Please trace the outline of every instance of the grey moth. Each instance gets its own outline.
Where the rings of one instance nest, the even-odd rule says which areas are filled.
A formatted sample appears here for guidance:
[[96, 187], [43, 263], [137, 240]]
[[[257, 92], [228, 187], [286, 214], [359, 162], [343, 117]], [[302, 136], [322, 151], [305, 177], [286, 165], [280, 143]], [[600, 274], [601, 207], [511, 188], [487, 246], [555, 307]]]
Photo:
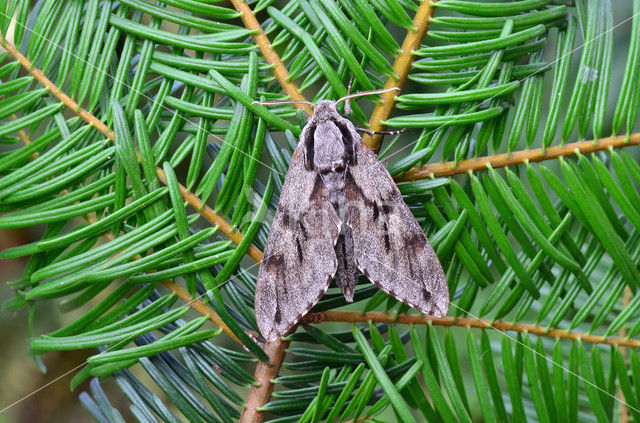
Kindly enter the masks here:
[[376, 91], [348, 95], [336, 101], [322, 100], [315, 107], [314, 113], [303, 129], [287, 173], [259, 270], [255, 298], [255, 309], [258, 326], [265, 339], [271, 341], [288, 333], [325, 293], [333, 278], [348, 302], [352, 301], [359, 270], [383, 291], [423, 313], [440, 317], [446, 315], [449, 304], [449, 293], [443, 269], [432, 247], [404, 201], [390, 174], [363, 142], [356, 127], [338, 112], [336, 105], [345, 100], [345, 116], [350, 112], [349, 99], [357, 96], [381, 93]]

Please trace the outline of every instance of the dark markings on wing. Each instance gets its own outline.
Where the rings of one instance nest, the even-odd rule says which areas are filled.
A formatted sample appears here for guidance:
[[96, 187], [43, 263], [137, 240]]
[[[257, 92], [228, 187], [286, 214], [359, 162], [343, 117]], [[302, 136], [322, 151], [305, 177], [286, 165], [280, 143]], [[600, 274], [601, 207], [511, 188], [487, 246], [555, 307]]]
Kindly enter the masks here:
[[345, 189], [345, 196], [348, 202], [362, 202], [373, 210], [377, 210], [377, 207], [375, 201], [371, 201], [365, 194], [362, 190], [360, 186], [355, 182], [352, 172], [355, 166], [345, 173], [345, 187], [348, 187], [350, 189]]
[[423, 286], [422, 292], [424, 301], [427, 302], [429, 302], [431, 299], [431, 293], [424, 287]]
[[303, 257], [302, 246], [301, 246], [299, 238], [296, 238], [296, 243], [298, 258], [299, 262], [302, 263], [303, 261]]
[[[280, 324], [282, 320], [281, 315], [280, 308], [277, 304], [274, 317], [274, 322], [278, 325]], [[281, 301], [280, 297], [279, 300]]]
[[306, 170], [300, 146], [296, 151], [285, 179], [279, 205], [273, 220], [269, 237], [264, 250], [264, 257], [258, 273], [255, 301], [256, 320], [263, 336], [269, 341], [286, 334], [311, 308], [325, 292], [336, 271], [337, 265], [335, 246], [340, 230], [340, 221], [329, 200], [329, 193], [316, 172]]
[[426, 237], [420, 235], [420, 234], [413, 232], [408, 232], [405, 241], [405, 248], [412, 248], [419, 249], [424, 247], [427, 243]]
[[393, 180], [374, 154], [367, 150], [359, 142], [355, 144], [357, 166], [350, 167], [345, 179], [345, 197], [347, 205], [346, 225], [351, 228], [353, 235], [355, 264], [374, 283], [383, 290], [403, 302], [427, 314], [444, 317], [448, 309], [449, 297], [445, 276], [440, 263], [420, 226], [410, 212]]
[[304, 225], [302, 221], [300, 221], [298, 222], [300, 230], [305, 240], [309, 239], [308, 238], [308, 233], [305, 226]]
[[289, 227], [290, 225], [290, 216], [289, 212], [286, 207], [285, 205], [282, 209], [282, 215], [281, 213], [282, 219], [281, 217], [283, 227]]
[[304, 155], [305, 153], [304, 162], [305, 166], [307, 170], [311, 171], [313, 170], [314, 156], [315, 132], [316, 128], [316, 124], [310, 124], [304, 133], [301, 138], [302, 143], [304, 143]]
[[275, 271], [283, 271], [284, 269], [283, 270], [284, 261], [283, 254], [273, 254], [263, 259], [262, 264], [270, 267]]
[[345, 148], [344, 153], [344, 158], [345, 162], [352, 166], [356, 164], [354, 151], [353, 147], [354, 145], [354, 141], [353, 136], [350, 131], [346, 124], [341, 121], [335, 121], [336, 125], [339, 129], [342, 135], [342, 140], [344, 144]]
[[384, 237], [385, 249], [387, 253], [389, 252], [391, 247], [390, 244], [390, 239], [388, 231], [388, 227], [387, 222], [383, 222], [383, 229]]

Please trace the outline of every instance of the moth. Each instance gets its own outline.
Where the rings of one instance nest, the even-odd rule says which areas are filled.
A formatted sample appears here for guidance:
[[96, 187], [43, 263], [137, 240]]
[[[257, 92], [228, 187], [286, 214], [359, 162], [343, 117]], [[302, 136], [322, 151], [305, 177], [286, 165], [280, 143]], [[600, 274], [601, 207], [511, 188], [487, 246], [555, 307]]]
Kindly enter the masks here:
[[[350, 94], [336, 101], [323, 100], [314, 106], [314, 113], [302, 130], [299, 142], [288, 169], [259, 270], [255, 295], [255, 309], [258, 326], [264, 338], [269, 342], [288, 333], [325, 293], [333, 279], [348, 302], [352, 302], [359, 270], [383, 291], [423, 313], [440, 317], [447, 313], [449, 302], [447, 282], [440, 262], [421, 228], [404, 202], [398, 188], [384, 166], [363, 142], [356, 127], [337, 111], [337, 105], [345, 100], [345, 116], [350, 114], [350, 99], [358, 96], [378, 94], [388, 89]], [[295, 101], [262, 102], [262, 104], [291, 103]]]

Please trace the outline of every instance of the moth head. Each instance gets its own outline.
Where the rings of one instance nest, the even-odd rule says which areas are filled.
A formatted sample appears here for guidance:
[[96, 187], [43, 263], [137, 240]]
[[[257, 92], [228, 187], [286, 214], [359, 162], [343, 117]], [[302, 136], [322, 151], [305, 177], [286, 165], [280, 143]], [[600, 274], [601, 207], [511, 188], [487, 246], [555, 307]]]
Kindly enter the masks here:
[[321, 100], [315, 105], [314, 112], [314, 117], [319, 120], [328, 119], [335, 116], [339, 114], [336, 106], [338, 103], [337, 101], [325, 100]]

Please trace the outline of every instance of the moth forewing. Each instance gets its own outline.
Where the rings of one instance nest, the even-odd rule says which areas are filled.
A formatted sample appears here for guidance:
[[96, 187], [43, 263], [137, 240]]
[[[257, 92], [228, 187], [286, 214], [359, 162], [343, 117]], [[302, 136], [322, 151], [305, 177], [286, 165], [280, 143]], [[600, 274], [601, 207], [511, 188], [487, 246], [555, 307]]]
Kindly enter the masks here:
[[427, 238], [404, 202], [392, 178], [373, 153], [365, 147], [353, 124], [338, 113], [335, 102], [324, 100], [315, 105], [315, 112], [303, 129], [300, 140], [287, 173], [258, 276], [255, 301], [256, 319], [262, 335], [269, 341], [284, 335], [315, 305], [326, 291], [333, 277], [348, 301], [352, 301], [354, 288], [357, 282], [356, 267], [384, 291], [422, 312], [438, 316], [446, 314], [449, 302], [448, 290], [443, 270]]
[[357, 267], [374, 283], [384, 291], [414, 308], [429, 315], [444, 316], [448, 310], [449, 296], [445, 275], [440, 263], [426, 236], [406, 205], [395, 183], [387, 171], [371, 151], [359, 144], [356, 148], [358, 165], [350, 168], [345, 185], [345, 196], [348, 207], [347, 225], [352, 229], [354, 244], [354, 256]]
[[[306, 170], [300, 154], [295, 153], [284, 181], [279, 204], [275, 214], [259, 271], [255, 299], [256, 320], [263, 336], [269, 341], [287, 333], [299, 320], [321, 297], [326, 291], [337, 267], [337, 262], [334, 250], [340, 229], [340, 222], [329, 201], [329, 195], [316, 172]], [[295, 152], [299, 153], [300, 147]]]

